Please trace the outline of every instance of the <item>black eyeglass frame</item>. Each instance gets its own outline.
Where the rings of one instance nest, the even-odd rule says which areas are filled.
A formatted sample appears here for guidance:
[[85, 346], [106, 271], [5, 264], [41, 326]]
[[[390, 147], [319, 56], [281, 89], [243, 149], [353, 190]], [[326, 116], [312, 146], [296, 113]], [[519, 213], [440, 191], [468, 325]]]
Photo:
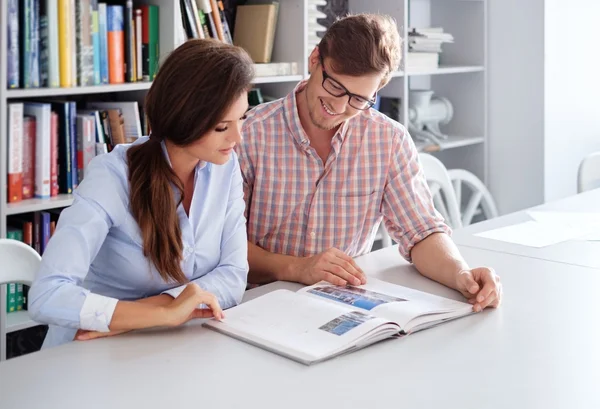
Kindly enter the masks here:
[[[343, 96], [348, 95], [348, 104], [353, 108], [359, 110], [367, 110], [373, 107], [376, 103], [377, 93], [375, 93], [375, 96], [371, 99], [365, 97], [357, 94], [352, 93], [344, 86], [338, 81], [332, 77], [326, 72], [322, 55], [320, 53], [319, 57], [321, 65], [322, 75], [322, 85], [323, 89], [327, 91], [331, 95], [338, 98]], [[335, 94], [325, 87], [325, 81], [331, 80], [335, 85], [343, 90], [343, 93]], [[367, 104], [366, 106], [361, 108], [357, 107], [352, 104], [352, 98], [357, 98], [365, 101]]]

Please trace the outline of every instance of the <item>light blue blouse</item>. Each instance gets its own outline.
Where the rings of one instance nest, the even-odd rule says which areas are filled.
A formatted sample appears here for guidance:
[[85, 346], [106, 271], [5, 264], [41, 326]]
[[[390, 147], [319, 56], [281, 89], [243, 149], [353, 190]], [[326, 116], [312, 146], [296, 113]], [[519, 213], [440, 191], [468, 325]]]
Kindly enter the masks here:
[[[62, 212], [54, 234], [43, 255], [40, 269], [29, 293], [29, 313], [35, 321], [49, 324], [49, 331], [44, 342], [44, 348], [72, 341], [77, 328], [107, 331], [118, 300], [135, 300], [166, 292], [175, 298], [185, 287], [162, 279], [151, 262], [144, 256], [139, 228], [130, 211], [128, 173], [126, 153], [130, 145], [117, 145], [111, 153], [100, 155], [92, 160], [83, 181], [74, 193], [74, 203]], [[242, 179], [236, 154], [232, 153], [230, 160], [224, 165], [202, 163], [197, 166], [195, 172], [194, 192], [188, 216], [180, 204], [177, 209], [184, 247], [181, 267], [185, 275], [205, 290], [215, 294], [222, 308], [228, 308], [240, 303], [246, 285], [248, 272], [246, 222], [244, 216]], [[134, 143], [145, 143], [149, 138], [144, 137]], [[163, 144], [163, 151], [168, 161], [168, 154]]]

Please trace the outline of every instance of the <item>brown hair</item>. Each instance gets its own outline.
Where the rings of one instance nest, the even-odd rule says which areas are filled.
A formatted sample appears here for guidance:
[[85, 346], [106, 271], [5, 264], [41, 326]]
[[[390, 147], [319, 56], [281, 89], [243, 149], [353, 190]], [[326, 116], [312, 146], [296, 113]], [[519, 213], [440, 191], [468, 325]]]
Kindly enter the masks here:
[[381, 84], [381, 88], [389, 82], [392, 72], [397, 70], [400, 62], [401, 50], [400, 38], [396, 23], [392, 17], [386, 15], [366, 14], [347, 15], [335, 21], [326, 31], [318, 46], [319, 52], [323, 59], [330, 56], [333, 70], [338, 73], [351, 76], [359, 76], [367, 74], [380, 73], [385, 74]]
[[[186, 42], [172, 52], [161, 66], [145, 98], [145, 111], [151, 130], [150, 138], [147, 142], [132, 146], [127, 150], [130, 190], [130, 206], [132, 214], [141, 229], [144, 255], [150, 259], [164, 280], [185, 283], [186, 278], [180, 266], [182, 258], [182, 240], [176, 208], [183, 200], [183, 183], [174, 173], [163, 152], [161, 141], [167, 140], [179, 146], [184, 146], [198, 140], [222, 120], [222, 116], [233, 102], [249, 89], [253, 76], [252, 61], [244, 49], [213, 40], [201, 40], [195, 39]], [[172, 185], [180, 192], [179, 203], [176, 203]]]

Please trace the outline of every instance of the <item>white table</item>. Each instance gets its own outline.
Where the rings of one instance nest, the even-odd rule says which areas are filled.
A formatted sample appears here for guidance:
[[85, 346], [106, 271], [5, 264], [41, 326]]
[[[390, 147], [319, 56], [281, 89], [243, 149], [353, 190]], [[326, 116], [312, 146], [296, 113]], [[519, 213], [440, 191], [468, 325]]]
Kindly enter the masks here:
[[[587, 267], [600, 268], [600, 241], [571, 240], [540, 248], [536, 248], [477, 236], [474, 234], [532, 220], [525, 210], [514, 213], [472, 225], [455, 231], [453, 235], [454, 241], [460, 245], [490, 250], [529, 257]], [[558, 211], [573, 212], [600, 212], [600, 188], [578, 195], [541, 205], [528, 210]]]
[[[5, 408], [220, 408], [392, 408], [540, 408], [600, 408], [600, 396], [595, 392], [600, 378], [600, 329], [597, 324], [600, 277], [598, 270], [463, 247], [464, 255], [472, 265], [492, 264], [501, 275], [505, 288], [505, 304], [498, 310], [490, 310], [403, 338], [374, 345], [354, 353], [308, 367], [193, 324], [170, 330], [159, 330], [85, 342], [77, 342], [0, 363], [0, 407]], [[358, 259], [360, 264], [368, 273], [382, 279], [447, 296], [458, 297], [457, 293], [424, 278], [402, 260], [395, 249], [390, 247]], [[251, 291], [248, 298], [277, 287], [296, 285], [279, 283]]]

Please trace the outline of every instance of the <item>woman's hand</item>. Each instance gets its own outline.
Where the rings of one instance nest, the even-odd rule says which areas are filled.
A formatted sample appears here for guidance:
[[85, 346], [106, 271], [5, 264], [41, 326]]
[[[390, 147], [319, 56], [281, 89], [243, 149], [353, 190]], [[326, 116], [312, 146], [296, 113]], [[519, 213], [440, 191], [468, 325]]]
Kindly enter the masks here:
[[[209, 318], [213, 317], [219, 320], [223, 319], [224, 315], [216, 297], [212, 294], [203, 290], [195, 283], [189, 283], [182, 293], [169, 304], [163, 307], [165, 311], [165, 325], [170, 326], [177, 326], [195, 318]], [[198, 308], [200, 304], [205, 304], [208, 308]]]

